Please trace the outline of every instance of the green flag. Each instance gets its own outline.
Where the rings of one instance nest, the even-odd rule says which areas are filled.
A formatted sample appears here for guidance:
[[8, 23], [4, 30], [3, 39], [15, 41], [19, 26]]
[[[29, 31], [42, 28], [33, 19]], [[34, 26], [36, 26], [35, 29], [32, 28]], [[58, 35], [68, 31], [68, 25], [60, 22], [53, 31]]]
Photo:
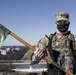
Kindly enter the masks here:
[[0, 49], [1, 47], [3, 42], [9, 34], [11, 32], [9, 30], [4, 27], [4, 26], [0, 24]]

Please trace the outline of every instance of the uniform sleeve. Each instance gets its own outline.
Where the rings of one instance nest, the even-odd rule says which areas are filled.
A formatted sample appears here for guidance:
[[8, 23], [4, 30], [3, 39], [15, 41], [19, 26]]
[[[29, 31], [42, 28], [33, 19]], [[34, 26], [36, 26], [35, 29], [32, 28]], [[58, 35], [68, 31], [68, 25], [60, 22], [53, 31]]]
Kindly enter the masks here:
[[[48, 43], [48, 41], [47, 37], [43, 37], [45, 38], [40, 39], [36, 47], [37, 47], [43, 51], [45, 51], [45, 49]], [[34, 54], [33, 52], [32, 59], [32, 64], [36, 64], [40, 62], [40, 60], [36, 59], [35, 55]]]
[[75, 51], [76, 49], [76, 37], [74, 35], [75, 40], [73, 42], [73, 47]]

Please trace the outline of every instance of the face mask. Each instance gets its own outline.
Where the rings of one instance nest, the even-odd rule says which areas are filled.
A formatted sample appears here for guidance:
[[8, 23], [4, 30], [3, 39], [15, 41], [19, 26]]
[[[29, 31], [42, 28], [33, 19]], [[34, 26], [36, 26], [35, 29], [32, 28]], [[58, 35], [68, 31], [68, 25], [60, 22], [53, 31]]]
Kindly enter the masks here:
[[62, 25], [57, 25], [57, 29], [61, 32], [66, 32], [68, 30], [69, 26], [69, 24], [66, 24]]

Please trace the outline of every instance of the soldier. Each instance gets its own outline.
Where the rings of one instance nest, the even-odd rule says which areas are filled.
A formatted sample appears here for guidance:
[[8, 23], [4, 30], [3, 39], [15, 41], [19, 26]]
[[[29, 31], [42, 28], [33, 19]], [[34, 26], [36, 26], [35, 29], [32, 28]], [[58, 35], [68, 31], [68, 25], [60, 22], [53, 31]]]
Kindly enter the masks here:
[[[55, 15], [56, 19], [55, 25], [56, 23], [57, 32], [56, 32], [53, 34], [47, 36], [51, 39], [50, 40], [46, 37], [45, 37], [41, 39], [40, 40], [37, 45], [36, 50], [32, 56], [32, 64], [39, 63], [41, 59], [42, 59], [44, 55], [48, 55], [46, 56], [50, 57], [56, 62], [62, 66], [66, 69], [73, 73], [74, 73], [75, 66], [74, 68], [75, 64], [74, 65], [75, 60], [75, 52], [76, 48], [75, 44], [76, 46], [75, 37], [70, 31], [68, 31], [70, 23], [69, 18], [69, 14], [65, 12], [62, 12], [58, 13]], [[48, 74], [49, 75], [65, 75], [65, 73], [58, 69], [56, 68], [58, 67], [56, 67], [49, 62], [47, 60]]]

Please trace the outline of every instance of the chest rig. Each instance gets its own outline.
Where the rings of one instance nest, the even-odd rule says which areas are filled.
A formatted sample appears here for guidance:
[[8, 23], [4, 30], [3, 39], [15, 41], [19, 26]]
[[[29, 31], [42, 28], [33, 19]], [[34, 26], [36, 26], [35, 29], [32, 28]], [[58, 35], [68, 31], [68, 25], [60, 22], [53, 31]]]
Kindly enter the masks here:
[[68, 33], [67, 35], [62, 36], [58, 35], [55, 31], [55, 33], [50, 35], [49, 37], [50, 39], [48, 43], [48, 50], [50, 54], [50, 55], [57, 63], [57, 59], [59, 56], [59, 54], [70, 54], [68, 55], [73, 56], [74, 47], [74, 43], [75, 39], [74, 35], [69, 32]]
[[70, 50], [73, 45], [74, 40], [75, 41], [74, 35], [70, 34], [70, 31], [67, 35], [61, 36], [56, 33], [55, 33], [51, 35], [50, 36], [51, 42], [52, 50], [55, 50], [59, 52], [60, 53], [67, 53], [69, 50], [69, 48]]
[[[64, 57], [66, 53], [67, 56], [65, 57], [69, 57], [70, 59], [69, 60], [73, 58], [73, 51], [75, 50], [74, 45], [75, 47], [75, 39], [74, 35], [69, 32], [68, 33], [67, 35], [61, 36], [59, 36], [55, 31], [55, 33], [50, 35], [48, 38], [49, 39], [48, 46], [48, 51], [47, 56], [49, 54], [52, 59], [63, 67], [67, 69], [68, 68], [73, 68], [73, 64], [75, 63], [72, 63], [71, 67], [65, 67], [69, 64], [68, 60], [65, 60], [68, 58], [64, 59], [66, 58]], [[58, 75], [66, 75], [63, 73], [65, 72], [63, 72], [51, 64], [47, 62], [48, 70], [49, 75], [51, 71], [53, 74], [54, 75], [55, 71], [57, 71], [56, 74], [57, 75], [58, 72]], [[66, 65], [65, 61], [66, 62], [68, 63]], [[70, 64], [72, 62], [71, 60]], [[70, 57], [70, 56], [71, 56], [72, 57]], [[59, 73], [60, 73], [61, 74], [59, 74]]]

